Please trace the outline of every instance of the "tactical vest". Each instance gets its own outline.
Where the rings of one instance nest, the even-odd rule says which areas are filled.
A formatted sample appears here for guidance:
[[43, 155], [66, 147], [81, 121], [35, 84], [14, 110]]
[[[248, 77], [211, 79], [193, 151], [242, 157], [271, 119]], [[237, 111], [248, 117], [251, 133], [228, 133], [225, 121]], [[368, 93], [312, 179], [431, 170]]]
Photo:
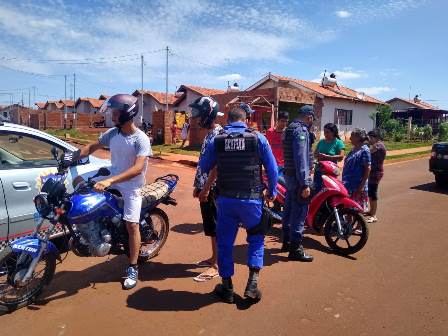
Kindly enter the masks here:
[[217, 157], [217, 188], [220, 196], [242, 199], [258, 199], [262, 197], [262, 185], [261, 163], [258, 148], [258, 138], [256, 132], [251, 129], [247, 129], [243, 132], [230, 132], [223, 130], [216, 136], [214, 140]]
[[285, 129], [283, 136], [283, 144], [284, 166], [284, 175], [289, 176], [296, 176], [296, 170], [294, 161], [293, 146], [293, 141], [294, 133], [298, 127], [302, 127], [303, 125], [301, 122], [294, 121]]

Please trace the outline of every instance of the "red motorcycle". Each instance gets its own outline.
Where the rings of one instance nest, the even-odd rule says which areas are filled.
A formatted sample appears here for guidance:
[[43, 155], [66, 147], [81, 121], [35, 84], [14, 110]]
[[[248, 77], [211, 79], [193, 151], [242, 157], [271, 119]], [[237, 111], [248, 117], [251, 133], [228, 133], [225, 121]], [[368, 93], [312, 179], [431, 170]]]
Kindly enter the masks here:
[[[320, 161], [319, 166], [323, 182], [322, 189], [312, 197], [305, 226], [320, 232], [323, 227], [326, 242], [335, 253], [346, 255], [352, 254], [357, 252], [363, 248], [368, 240], [369, 232], [368, 226], [363, 215], [363, 209], [359, 204], [350, 198], [347, 190], [342, 183], [337, 177], [340, 173], [337, 165], [330, 161]], [[274, 203], [274, 207], [270, 208], [270, 214], [277, 220], [281, 219], [281, 214], [285, 202], [286, 188], [281, 178], [277, 186], [278, 190], [278, 194]]]

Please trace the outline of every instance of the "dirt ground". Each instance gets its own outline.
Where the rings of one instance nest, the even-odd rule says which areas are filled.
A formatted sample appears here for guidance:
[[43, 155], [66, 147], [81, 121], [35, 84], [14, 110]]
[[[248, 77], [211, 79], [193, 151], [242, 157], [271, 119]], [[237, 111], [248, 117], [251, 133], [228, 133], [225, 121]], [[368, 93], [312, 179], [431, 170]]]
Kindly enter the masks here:
[[[59, 265], [54, 279], [34, 305], [0, 317], [1, 335], [247, 335], [448, 335], [448, 258], [447, 241], [448, 193], [436, 188], [428, 168], [427, 158], [403, 163], [388, 165], [380, 189], [379, 214], [380, 221], [371, 225], [370, 239], [363, 250], [349, 258], [334, 255], [328, 248], [323, 237], [312, 232], [307, 235], [303, 245], [316, 257], [313, 263], [287, 262], [286, 254], [280, 253], [280, 227], [276, 227], [266, 239], [265, 267], [262, 272], [260, 282], [264, 297], [258, 304], [250, 306], [240, 297], [233, 306], [219, 302], [211, 292], [220, 279], [198, 284], [191, 279], [202, 271], [193, 264], [209, 256], [209, 242], [202, 232], [198, 202], [191, 195], [194, 170], [176, 163], [153, 161], [148, 175], [151, 180], [162, 174], [177, 173], [182, 178], [174, 196], [180, 201], [177, 207], [163, 207], [170, 217], [171, 230], [167, 242], [160, 255], [140, 268], [140, 283], [131, 291], [121, 291], [120, 280], [127, 261], [125, 257], [101, 258], [79, 258], [70, 253], [63, 264]], [[237, 294], [242, 295], [247, 277], [245, 232], [240, 230], [234, 250], [236, 269], [234, 283]]]

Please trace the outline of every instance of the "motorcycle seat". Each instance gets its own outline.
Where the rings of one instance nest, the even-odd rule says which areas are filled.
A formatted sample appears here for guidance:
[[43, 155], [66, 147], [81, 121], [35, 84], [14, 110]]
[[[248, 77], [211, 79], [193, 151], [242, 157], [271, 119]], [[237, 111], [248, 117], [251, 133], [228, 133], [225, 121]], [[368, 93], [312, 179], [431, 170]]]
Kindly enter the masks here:
[[166, 195], [169, 191], [168, 184], [163, 181], [156, 181], [154, 182], [146, 185], [141, 189], [142, 201], [142, 208], [145, 208], [158, 201]]
[[[141, 188], [140, 192], [142, 197], [142, 208], [145, 208], [158, 201], [163, 197], [169, 192], [168, 184], [163, 181], [155, 181], [154, 183], [148, 184]], [[122, 196], [118, 190], [112, 189], [108, 191], [114, 195], [120, 208], [123, 209], [124, 203]]]

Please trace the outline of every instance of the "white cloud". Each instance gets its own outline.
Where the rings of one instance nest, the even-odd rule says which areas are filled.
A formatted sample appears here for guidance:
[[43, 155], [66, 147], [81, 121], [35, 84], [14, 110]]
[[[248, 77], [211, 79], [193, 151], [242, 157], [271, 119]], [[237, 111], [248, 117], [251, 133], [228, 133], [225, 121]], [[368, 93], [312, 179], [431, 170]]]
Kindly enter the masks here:
[[352, 16], [352, 13], [348, 11], [344, 10], [340, 10], [335, 12], [338, 17], [343, 18], [348, 18]]
[[391, 92], [395, 90], [395, 88], [392, 88], [388, 86], [379, 86], [377, 87], [373, 87], [357, 88], [356, 91], [361, 92], [363, 92], [368, 95], [378, 95], [384, 93]]
[[[354, 80], [356, 79], [368, 77], [368, 75], [365, 71], [357, 70], [352, 70], [354, 69], [350, 67], [346, 67], [342, 69], [344, 70], [327, 71], [327, 76], [328, 76], [332, 73], [336, 74], [336, 78], [339, 82], [341, 81]], [[318, 77], [312, 80], [314, 82], [321, 82], [323, 75], [324, 77], [324, 72], [322, 72]]]
[[231, 81], [231, 82], [235, 81], [239, 81], [243, 78], [240, 74], [236, 74], [237, 73], [233, 74], [229, 74], [217, 77], [218, 80], [221, 81]]

